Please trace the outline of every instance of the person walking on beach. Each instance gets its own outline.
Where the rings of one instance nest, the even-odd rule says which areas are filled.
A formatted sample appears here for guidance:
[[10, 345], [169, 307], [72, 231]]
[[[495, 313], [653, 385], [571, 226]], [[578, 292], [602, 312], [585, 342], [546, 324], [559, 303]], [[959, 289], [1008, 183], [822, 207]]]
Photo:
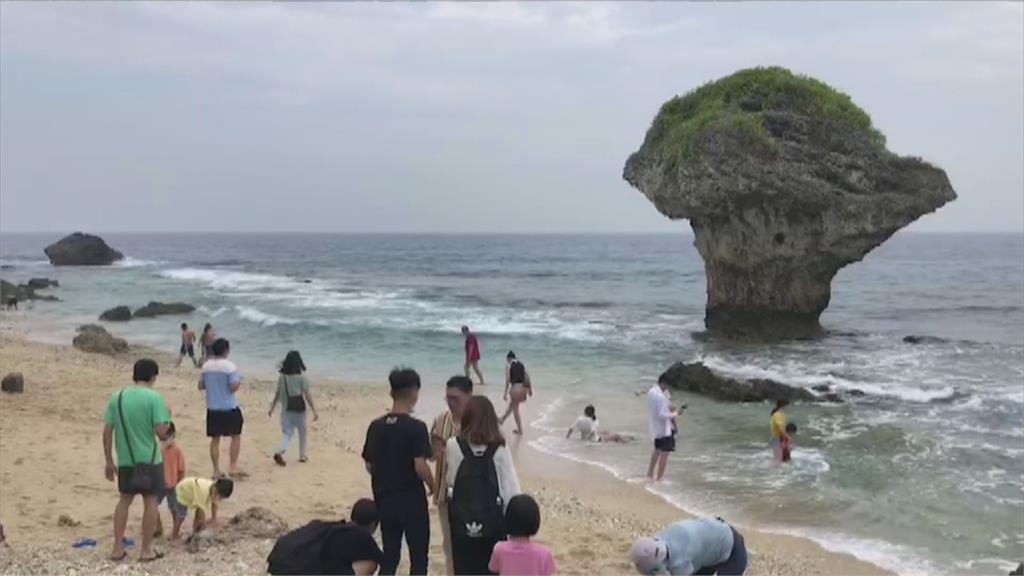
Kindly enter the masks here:
[[427, 460], [431, 455], [430, 439], [425, 424], [411, 416], [421, 387], [420, 377], [413, 369], [396, 368], [388, 375], [393, 405], [391, 411], [371, 422], [367, 430], [362, 456], [371, 478], [372, 489], [379, 513], [384, 557], [380, 571], [381, 575], [394, 575], [400, 560], [403, 534], [408, 547], [410, 558], [410, 575], [423, 575], [427, 574], [430, 530], [427, 495], [435, 493], [435, 484]]
[[742, 535], [721, 519], [699, 518], [674, 523], [653, 537], [641, 537], [636, 540], [630, 549], [630, 559], [639, 572], [644, 575], [667, 574], [674, 576], [688, 576], [692, 574], [735, 576], [744, 574], [749, 559]]
[[300, 454], [299, 463], [307, 463], [307, 424], [306, 411], [307, 405], [312, 412], [314, 422], [319, 418], [309, 390], [309, 384], [303, 373], [306, 368], [299, 352], [293, 350], [288, 352], [280, 367], [277, 388], [268, 412], [268, 417], [271, 417], [276, 406], [280, 402], [282, 408], [281, 413], [282, 441], [274, 453], [273, 459], [278, 466], [286, 466], [283, 455], [287, 451], [294, 431], [298, 429]]
[[435, 461], [435, 484], [438, 488], [434, 495], [442, 534], [447, 574], [454, 575], [454, 569], [448, 507], [447, 490], [440, 488], [446, 485], [447, 470], [446, 447], [448, 440], [459, 434], [464, 406], [473, 394], [473, 382], [467, 377], [460, 375], [451, 377], [446, 384], [445, 400], [448, 408], [435, 418], [431, 430], [432, 455]]
[[178, 358], [175, 367], [179, 367], [186, 355], [191, 359], [195, 367], [199, 366], [198, 362], [195, 356], [194, 345], [196, 338], [194, 332], [190, 329], [186, 323], [181, 323], [181, 344]]
[[532, 383], [524, 364], [518, 359], [513, 351], [509, 351], [506, 358], [506, 376], [505, 389], [503, 399], [509, 402], [506, 412], [500, 419], [502, 426], [510, 414], [514, 416], [516, 426], [514, 433], [518, 435], [523, 435], [523, 429], [519, 407], [532, 393]]
[[237, 466], [241, 445], [241, 436], [244, 420], [236, 395], [241, 386], [241, 377], [234, 363], [228, 360], [230, 345], [227, 339], [219, 338], [211, 346], [212, 358], [203, 365], [199, 381], [199, 389], [205, 391], [206, 405], [207, 409], [206, 426], [207, 435], [210, 439], [210, 452], [214, 478], [222, 475], [220, 465], [220, 439], [225, 436], [230, 437], [230, 460], [229, 475], [234, 478], [245, 477], [245, 473], [240, 473]]
[[199, 362], [199, 366], [201, 366], [213, 356], [212, 350], [212, 346], [216, 339], [216, 332], [213, 328], [212, 324], [206, 323], [200, 336], [201, 354]]
[[779, 463], [783, 462], [783, 442], [786, 435], [787, 420], [782, 408], [789, 406], [789, 401], [785, 399], [779, 399], [771, 412], [770, 423], [771, 438], [770, 442], [773, 452], [773, 458], [775, 462]]
[[449, 503], [454, 571], [455, 575], [470, 575], [491, 574], [489, 564], [495, 544], [506, 539], [505, 527], [503, 518], [506, 504], [521, 491], [513, 460], [501, 432], [496, 412], [490, 400], [484, 396], [473, 396], [467, 401], [462, 415], [461, 430], [458, 436], [448, 440], [446, 450], [448, 465], [445, 484], [452, 489]]
[[470, 331], [469, 327], [465, 325], [461, 327], [461, 331], [465, 339], [465, 363], [464, 370], [466, 378], [470, 377], [470, 372], [471, 368], [476, 374], [479, 380], [480, 385], [485, 385], [484, 377], [479, 367], [479, 363], [481, 356], [480, 346], [476, 334]]
[[654, 449], [652, 453], [647, 475], [649, 479], [660, 481], [662, 480], [670, 453], [675, 451], [675, 437], [674, 420], [678, 414], [671, 408], [667, 394], [668, 380], [664, 374], [658, 378], [658, 382], [648, 390], [647, 397], [650, 433], [654, 441]]
[[[113, 515], [114, 539], [110, 560], [119, 561], [125, 559], [124, 538], [130, 509], [136, 495], [141, 495], [143, 500], [142, 539], [139, 562], [150, 562], [163, 556], [153, 548], [154, 535], [158, 521], [158, 499], [165, 491], [165, 477], [161, 451], [157, 441], [167, 439], [171, 418], [163, 397], [152, 389], [160, 369], [152, 359], [140, 359], [133, 365], [133, 385], [122, 389], [110, 397], [104, 416], [103, 445], [105, 461], [105, 475], [108, 481], [117, 480], [120, 497]], [[113, 454], [115, 438], [117, 455], [116, 465]]]

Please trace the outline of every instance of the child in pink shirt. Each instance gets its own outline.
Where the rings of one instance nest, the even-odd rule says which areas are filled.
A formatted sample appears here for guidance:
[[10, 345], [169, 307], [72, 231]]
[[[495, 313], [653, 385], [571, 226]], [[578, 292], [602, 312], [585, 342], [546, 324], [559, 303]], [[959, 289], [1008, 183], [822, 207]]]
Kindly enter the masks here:
[[540, 512], [536, 501], [528, 495], [520, 494], [510, 499], [506, 507], [505, 520], [509, 540], [497, 543], [493, 550], [489, 565], [491, 571], [502, 576], [551, 576], [557, 570], [550, 550], [545, 546], [531, 542], [530, 538], [536, 535], [540, 526]]

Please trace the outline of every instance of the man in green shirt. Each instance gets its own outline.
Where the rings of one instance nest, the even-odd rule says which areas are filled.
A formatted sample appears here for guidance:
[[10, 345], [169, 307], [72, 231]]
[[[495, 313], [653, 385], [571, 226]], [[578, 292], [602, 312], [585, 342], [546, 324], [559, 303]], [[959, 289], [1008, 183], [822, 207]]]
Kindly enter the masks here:
[[[135, 363], [133, 371], [134, 386], [124, 388], [111, 397], [104, 416], [103, 445], [106, 463], [105, 474], [109, 481], [117, 480], [121, 496], [114, 513], [114, 542], [111, 560], [118, 561], [126, 557], [123, 542], [130, 508], [137, 494], [142, 494], [144, 505], [142, 528], [143, 533], [139, 559], [143, 562], [151, 561], [163, 556], [153, 550], [154, 534], [158, 519], [158, 496], [165, 491], [161, 452], [158, 442], [167, 438], [170, 415], [164, 398], [152, 388], [158, 374], [158, 363], [149, 359], [140, 359]], [[117, 463], [113, 460], [112, 448], [116, 437]], [[134, 475], [146, 474], [145, 482], [138, 482]], [[140, 469], [137, 464], [152, 465]]]

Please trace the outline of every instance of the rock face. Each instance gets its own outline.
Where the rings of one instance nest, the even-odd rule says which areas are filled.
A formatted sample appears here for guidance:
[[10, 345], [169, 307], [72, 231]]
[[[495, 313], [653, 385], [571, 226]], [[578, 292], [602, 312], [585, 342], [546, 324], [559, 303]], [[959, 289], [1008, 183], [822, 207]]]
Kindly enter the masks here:
[[[6, 303], [9, 299], [13, 298], [19, 301], [37, 300], [50, 301], [58, 301], [59, 299], [53, 295], [39, 294], [35, 292], [37, 288], [33, 287], [33, 281], [41, 279], [33, 279], [27, 284], [16, 285], [4, 280], [0, 280], [0, 302]], [[48, 286], [57, 286], [56, 281], [49, 281]], [[38, 281], [35, 285], [39, 286]], [[44, 288], [47, 286], [43, 286], [39, 288]]]
[[51, 287], [59, 287], [59, 282], [48, 278], [31, 278], [26, 285], [34, 290], [45, 289]]
[[695, 245], [704, 260], [707, 281], [706, 328], [716, 336], [773, 340], [821, 336], [819, 317], [829, 304], [832, 278], [840, 268], [859, 260], [905, 225], [957, 198], [945, 172], [919, 159], [897, 156], [886, 149], [884, 136], [873, 128], [870, 118], [845, 95], [816, 80], [795, 75], [781, 67], [743, 70], [664, 103], [638, 151], [628, 157], [622, 177], [646, 196], [662, 214], [672, 219], [689, 219], [695, 235]]
[[128, 321], [132, 318], [132, 314], [131, 309], [127, 306], [118, 306], [105, 311], [99, 316], [99, 320], [115, 322]]
[[22, 374], [17, 372], [6, 374], [6, 376], [0, 382], [0, 391], [11, 393], [21, 393], [24, 389], [24, 379]]
[[112, 355], [128, 351], [128, 344], [124, 339], [118, 338], [113, 336], [102, 327], [97, 325], [88, 324], [78, 327], [78, 333], [73, 340], [73, 346], [85, 352]]
[[53, 265], [58, 266], [70, 265], [81, 266], [96, 266], [109, 265], [116, 261], [124, 258], [122, 253], [108, 246], [104, 240], [97, 236], [76, 232], [46, 247], [44, 251]]
[[661, 375], [667, 378], [672, 388], [706, 396], [718, 400], [730, 402], [759, 402], [783, 399], [794, 401], [832, 401], [827, 398], [820, 398], [804, 388], [789, 386], [769, 379], [756, 379], [740, 381], [716, 374], [700, 362], [690, 363], [677, 362]]
[[189, 304], [177, 302], [173, 303], [149, 302], [148, 304], [138, 309], [133, 313], [136, 318], [153, 317], [163, 315], [168, 315], [187, 314], [192, 312], [196, 309]]

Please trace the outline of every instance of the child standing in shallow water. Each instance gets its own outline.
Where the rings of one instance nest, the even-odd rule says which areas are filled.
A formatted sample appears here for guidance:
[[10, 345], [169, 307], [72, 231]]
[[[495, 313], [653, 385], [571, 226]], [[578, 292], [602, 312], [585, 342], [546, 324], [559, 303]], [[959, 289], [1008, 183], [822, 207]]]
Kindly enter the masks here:
[[528, 495], [520, 494], [510, 499], [506, 507], [505, 518], [508, 540], [495, 545], [489, 565], [489, 569], [496, 574], [507, 576], [551, 576], [557, 571], [550, 549], [544, 546], [530, 541], [538, 533], [540, 525], [540, 512], [536, 501]]

